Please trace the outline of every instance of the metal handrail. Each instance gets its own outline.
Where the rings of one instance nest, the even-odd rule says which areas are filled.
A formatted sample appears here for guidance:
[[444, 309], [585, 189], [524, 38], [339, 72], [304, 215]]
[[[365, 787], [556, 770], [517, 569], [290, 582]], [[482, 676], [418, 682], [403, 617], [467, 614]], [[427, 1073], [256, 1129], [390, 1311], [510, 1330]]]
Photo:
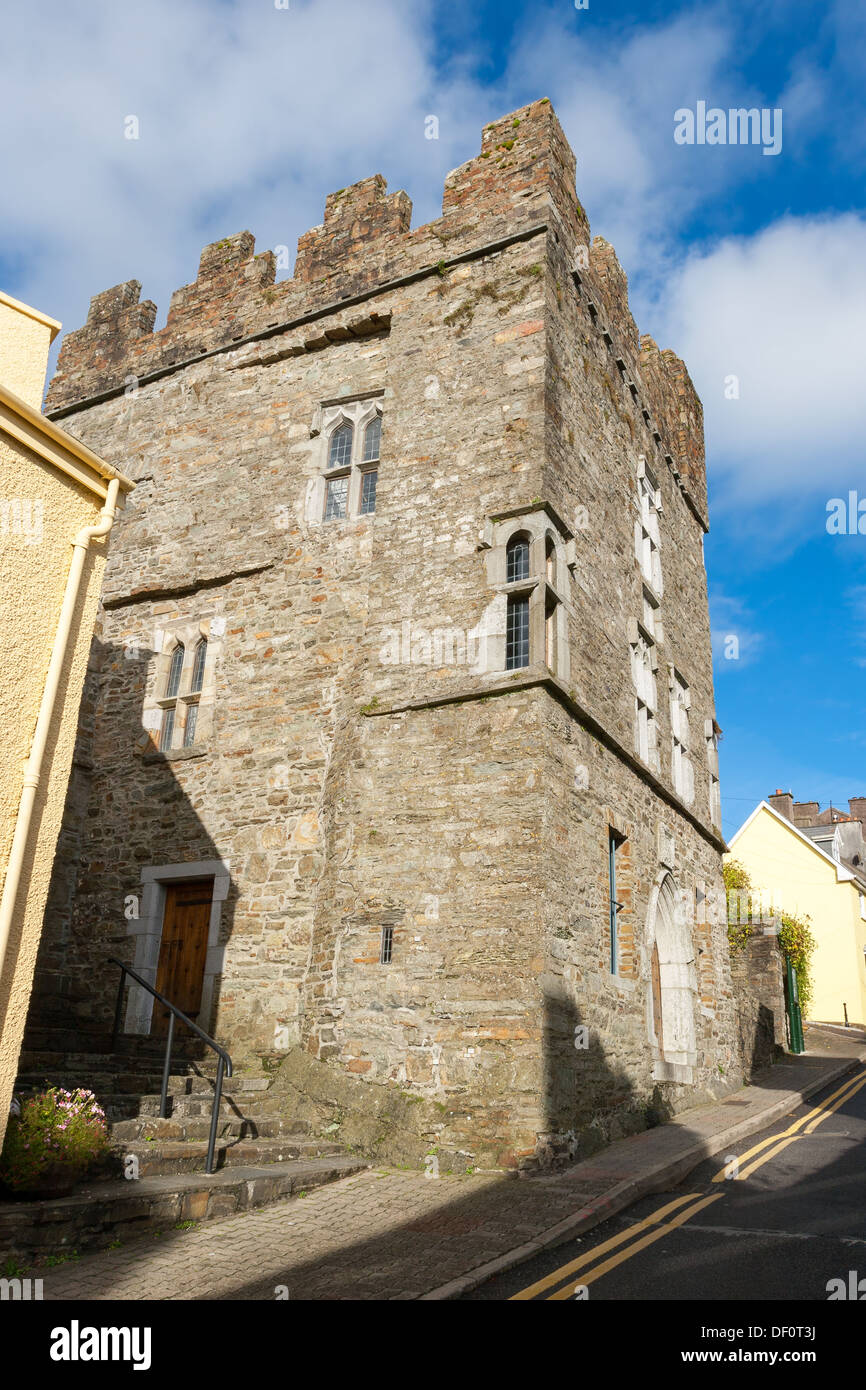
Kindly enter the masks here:
[[206, 1172], [212, 1174], [216, 1135], [222, 1092], [223, 1076], [232, 1076], [232, 1062], [230, 1056], [219, 1044], [169, 1000], [130, 967], [114, 957], [108, 957], [109, 962], [118, 966], [121, 970], [113, 1032], [113, 1046], [115, 1050], [120, 1029], [125, 979], [127, 974], [170, 1011], [160, 1102], [160, 1118], [166, 1118], [168, 1086], [175, 1017], [179, 1018], [208, 1046], [217, 1054], [218, 1060], [207, 1155]]

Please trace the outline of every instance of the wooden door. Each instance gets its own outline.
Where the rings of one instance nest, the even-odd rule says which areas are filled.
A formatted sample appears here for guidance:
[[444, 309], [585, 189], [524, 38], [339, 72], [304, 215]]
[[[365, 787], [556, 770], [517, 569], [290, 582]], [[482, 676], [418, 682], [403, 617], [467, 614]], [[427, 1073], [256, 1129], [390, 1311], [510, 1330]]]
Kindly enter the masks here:
[[654, 943], [651, 960], [652, 1004], [654, 1033], [661, 1057], [664, 1058], [663, 1034], [662, 999], [659, 953], [657, 943]]
[[[156, 984], [156, 989], [192, 1019], [201, 1024], [197, 1016], [200, 1010], [213, 894], [213, 878], [168, 884], [166, 891], [164, 918]], [[152, 1034], [163, 1035], [167, 1032], [169, 1012], [155, 1001]]]

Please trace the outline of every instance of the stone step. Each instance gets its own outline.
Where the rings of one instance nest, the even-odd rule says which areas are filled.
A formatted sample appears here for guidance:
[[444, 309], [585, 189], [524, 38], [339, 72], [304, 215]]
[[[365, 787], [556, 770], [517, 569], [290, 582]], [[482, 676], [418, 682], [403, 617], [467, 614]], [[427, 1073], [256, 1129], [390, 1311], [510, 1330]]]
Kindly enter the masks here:
[[[156, 1050], [144, 1050], [92, 1051], [79, 1048], [74, 1050], [56, 1051], [49, 1049], [22, 1049], [18, 1065], [21, 1070], [68, 1070], [101, 1071], [122, 1070], [127, 1071], [144, 1070], [150, 1072], [162, 1070], [165, 1053], [162, 1047]], [[201, 1058], [185, 1056], [173, 1049], [171, 1056], [171, 1070], [180, 1072], [197, 1071], [212, 1076], [216, 1073], [217, 1061], [212, 1054]]]
[[[217, 1170], [239, 1167], [257, 1167], [305, 1159], [346, 1156], [342, 1146], [309, 1139], [305, 1136], [287, 1135], [278, 1138], [253, 1140], [247, 1139], [219, 1140], [215, 1149], [215, 1166]], [[139, 1178], [203, 1172], [206, 1164], [207, 1142], [161, 1139], [152, 1142], [137, 1140], [112, 1146], [116, 1155], [125, 1160], [132, 1154], [138, 1159]]]
[[[142, 1115], [123, 1119], [110, 1123], [112, 1141], [128, 1143], [135, 1141], [162, 1140], [207, 1141], [210, 1131], [210, 1110], [198, 1116], [160, 1118], [154, 1115]], [[306, 1138], [310, 1128], [282, 1115], [269, 1116], [256, 1115], [237, 1117], [223, 1114], [219, 1119], [217, 1133], [219, 1138], [236, 1138], [249, 1140], [278, 1138], [286, 1135], [293, 1139]]]
[[[136, 1054], [76, 1051], [72, 1052], [56, 1052], [48, 1050], [23, 1050], [19, 1060], [19, 1069], [23, 1072], [80, 1072], [85, 1075], [111, 1071], [161, 1073], [165, 1055]], [[176, 1056], [172, 1053], [172, 1071], [185, 1075], [200, 1064], [195, 1060]]]
[[[92, 1090], [99, 1096], [160, 1094], [162, 1082], [162, 1073], [129, 1073], [125, 1072], [105, 1073], [88, 1072], [77, 1069], [73, 1071], [44, 1072], [36, 1071], [20, 1071], [16, 1083], [16, 1090], [29, 1092], [51, 1085], [73, 1090], [79, 1087]], [[172, 1074], [169, 1078], [168, 1094], [173, 1096], [194, 1095], [213, 1095], [214, 1082], [205, 1076]], [[248, 1097], [266, 1092], [270, 1085], [270, 1078], [240, 1075], [223, 1080], [222, 1095]]]
[[[126, 1121], [157, 1119], [160, 1114], [160, 1097], [155, 1095], [140, 1097], [132, 1096], [107, 1100], [102, 1104], [107, 1120], [111, 1125]], [[220, 1116], [223, 1121], [245, 1120], [253, 1115], [258, 1118], [271, 1120], [279, 1118], [284, 1112], [284, 1107], [279, 1098], [266, 1096], [252, 1104], [239, 1104], [230, 1098], [224, 1097], [220, 1109]], [[210, 1122], [212, 1103], [210, 1097], [169, 1097], [167, 1118], [173, 1121], [183, 1121], [203, 1118]]]
[[32, 1260], [74, 1252], [105, 1248], [140, 1236], [171, 1233], [181, 1222], [215, 1220], [249, 1209], [292, 1198], [327, 1183], [340, 1180], [370, 1166], [368, 1162], [357, 1157], [324, 1157], [257, 1167], [228, 1168], [207, 1176], [203, 1171], [188, 1175], [143, 1178], [138, 1181], [113, 1180], [88, 1184], [67, 1198], [35, 1202], [12, 1201], [0, 1203], [0, 1250], [26, 1267]]
[[[56, 1024], [46, 1026], [44, 1020], [37, 1024], [28, 1025], [24, 1045], [28, 1052], [49, 1051], [69, 1054], [74, 1053], [105, 1054], [113, 1051], [113, 1038], [109, 1026], [91, 1025], [84, 1022], [70, 1022], [70, 1012], [67, 1008]], [[121, 1053], [157, 1056], [164, 1052], [165, 1042], [155, 1038], [121, 1035], [117, 1039], [116, 1052]], [[192, 1035], [179, 1033], [174, 1036], [173, 1055], [206, 1059], [214, 1054], [201, 1040]]]

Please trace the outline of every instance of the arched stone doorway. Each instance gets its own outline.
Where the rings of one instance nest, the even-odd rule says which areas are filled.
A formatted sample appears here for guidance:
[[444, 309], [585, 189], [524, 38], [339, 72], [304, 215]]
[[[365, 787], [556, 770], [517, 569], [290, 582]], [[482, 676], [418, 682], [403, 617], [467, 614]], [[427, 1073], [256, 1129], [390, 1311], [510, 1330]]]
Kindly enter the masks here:
[[671, 874], [666, 872], [654, 890], [650, 905], [648, 928], [651, 956], [651, 986], [649, 1006], [649, 1019], [654, 1058], [653, 1079], [691, 1083], [694, 1079], [693, 1069], [697, 1059], [695, 1023], [695, 1010], [697, 994], [694, 945], [689, 923], [678, 909], [676, 888]]

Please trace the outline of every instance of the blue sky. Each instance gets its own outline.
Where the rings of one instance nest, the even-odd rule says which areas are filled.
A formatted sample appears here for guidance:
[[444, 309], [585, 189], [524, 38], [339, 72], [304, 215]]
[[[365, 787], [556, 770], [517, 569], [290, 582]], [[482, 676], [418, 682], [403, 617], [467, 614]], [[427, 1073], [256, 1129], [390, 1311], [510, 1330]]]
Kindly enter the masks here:
[[[142, 0], [130, 7], [99, 0], [41, 0], [4, 16], [4, 83], [0, 98], [0, 147], [5, 193], [0, 229], [0, 286], [76, 328], [93, 293], [136, 277], [164, 320], [172, 290], [194, 279], [201, 245], [247, 227], [260, 248], [287, 245], [321, 219], [326, 193], [377, 171], [413, 197], [416, 225], [439, 214], [443, 175], [478, 151], [482, 124], [542, 95], [550, 97], [578, 157], [578, 190], [595, 233], [611, 239], [627, 272], [638, 326], [685, 358], [704, 402], [712, 529], [705, 546], [714, 626], [725, 832], [730, 836], [757, 800], [779, 786], [824, 804], [866, 792], [866, 535], [828, 535], [828, 500], [865, 495], [866, 214], [864, 210], [866, 9], [861, 0], [742, 0], [695, 4], [588, 2], [443, 4], [436, 0], [293, 0], [279, 10], [273, 0]], [[781, 108], [783, 140], [779, 155], [765, 156], [759, 146], [677, 145], [673, 139], [675, 110], [711, 106]], [[439, 140], [424, 139], [425, 116], [439, 118]], [[123, 138], [128, 115], [139, 118], [139, 140]], [[725, 659], [726, 636], [737, 638], [739, 657]], [[725, 396], [734, 375], [739, 396]]]

